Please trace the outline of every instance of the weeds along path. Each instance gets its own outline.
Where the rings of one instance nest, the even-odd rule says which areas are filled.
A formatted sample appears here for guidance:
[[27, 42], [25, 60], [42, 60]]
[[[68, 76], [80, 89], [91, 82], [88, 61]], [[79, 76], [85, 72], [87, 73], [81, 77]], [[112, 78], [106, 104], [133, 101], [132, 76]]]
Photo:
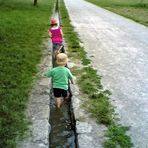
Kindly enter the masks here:
[[105, 89], [108, 89], [112, 92], [111, 101], [116, 110], [119, 115], [121, 123], [126, 126], [131, 126], [129, 133], [136, 148], [138, 147], [147, 148], [148, 144], [147, 140], [148, 138], [148, 108], [147, 110], [148, 102], [148, 92], [147, 94], [148, 86], [148, 80], [147, 76], [148, 72], [148, 28], [134, 22], [125, 18], [108, 11], [82, 0], [77, 0], [73, 1], [69, 0], [64, 0], [70, 16], [73, 25], [78, 33], [86, 51], [88, 53], [88, 57], [92, 60], [92, 65], [98, 70], [98, 74], [102, 76], [102, 82]]

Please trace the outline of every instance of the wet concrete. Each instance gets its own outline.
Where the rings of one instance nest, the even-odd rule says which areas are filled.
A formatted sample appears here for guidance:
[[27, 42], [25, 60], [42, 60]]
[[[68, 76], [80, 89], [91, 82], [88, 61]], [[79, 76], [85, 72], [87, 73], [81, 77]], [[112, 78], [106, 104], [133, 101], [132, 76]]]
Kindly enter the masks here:
[[105, 139], [104, 134], [106, 130], [106, 127], [104, 125], [98, 124], [94, 118], [91, 118], [90, 114], [82, 107], [82, 105], [87, 99], [86, 97], [82, 96], [81, 92], [79, 91], [79, 87], [76, 85], [71, 85], [71, 87], [73, 91], [72, 104], [75, 117], [76, 125], [77, 140], [78, 142], [78, 148], [101, 148], [103, 147], [103, 143]]
[[92, 61], [92, 66], [98, 70], [98, 74], [102, 76], [102, 83], [105, 89], [109, 89], [112, 93], [111, 98], [112, 104], [116, 107], [116, 111], [119, 115], [120, 121], [123, 125], [131, 127], [129, 131], [129, 135], [131, 136], [135, 148], [148, 148], [148, 92], [148, 53], [148, 29], [142, 25], [108, 11], [82, 0], [64, 0], [70, 16], [73, 25], [78, 33], [83, 44], [88, 56]]

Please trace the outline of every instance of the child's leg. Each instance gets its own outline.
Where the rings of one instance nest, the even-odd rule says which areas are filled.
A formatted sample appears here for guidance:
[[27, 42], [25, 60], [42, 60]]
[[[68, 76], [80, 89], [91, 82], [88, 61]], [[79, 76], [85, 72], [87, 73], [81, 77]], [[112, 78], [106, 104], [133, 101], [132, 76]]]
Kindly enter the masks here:
[[59, 44], [57, 43], [53, 43], [52, 57], [53, 68], [54, 67], [57, 65], [56, 62], [56, 58], [57, 52], [59, 48]]
[[62, 101], [61, 97], [57, 97], [59, 98], [56, 98], [56, 105], [58, 109], [60, 109], [62, 102]]
[[53, 43], [53, 50], [57, 50], [59, 48], [59, 44], [57, 43]]
[[68, 101], [69, 99], [69, 97], [68, 90], [62, 90], [62, 95], [64, 99], [64, 101]]
[[60, 53], [65, 53], [64, 45], [62, 43], [61, 46], [62, 46], [60, 51], [62, 52]]

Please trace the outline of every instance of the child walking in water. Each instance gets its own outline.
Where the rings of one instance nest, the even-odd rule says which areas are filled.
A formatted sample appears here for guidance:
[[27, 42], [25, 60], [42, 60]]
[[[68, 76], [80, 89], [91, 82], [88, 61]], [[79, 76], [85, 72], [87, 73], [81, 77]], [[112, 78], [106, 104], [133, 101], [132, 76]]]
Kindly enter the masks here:
[[56, 62], [58, 65], [57, 67], [53, 68], [50, 70], [49, 69], [46, 75], [47, 77], [51, 77], [53, 82], [53, 90], [54, 96], [56, 99], [56, 105], [58, 109], [61, 107], [62, 101], [62, 97], [64, 98], [68, 98], [68, 87], [69, 79], [71, 83], [74, 84], [73, 77], [73, 76], [70, 70], [66, 67], [65, 66], [67, 63], [68, 62], [68, 58], [66, 54], [64, 53], [60, 53], [57, 55], [57, 59]]
[[60, 26], [58, 26], [58, 22], [57, 19], [51, 19], [51, 28], [49, 30], [49, 35], [51, 38], [53, 45], [53, 49], [55, 50], [59, 48], [63, 43], [63, 34], [62, 30]]

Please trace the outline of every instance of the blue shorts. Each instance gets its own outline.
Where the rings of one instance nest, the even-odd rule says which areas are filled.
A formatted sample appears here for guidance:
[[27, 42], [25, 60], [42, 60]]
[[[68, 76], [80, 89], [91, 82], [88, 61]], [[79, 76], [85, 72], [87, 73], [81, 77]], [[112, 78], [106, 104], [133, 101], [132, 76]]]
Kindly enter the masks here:
[[60, 46], [64, 44], [61, 43], [53, 43], [53, 50], [55, 50], [59, 49]]

